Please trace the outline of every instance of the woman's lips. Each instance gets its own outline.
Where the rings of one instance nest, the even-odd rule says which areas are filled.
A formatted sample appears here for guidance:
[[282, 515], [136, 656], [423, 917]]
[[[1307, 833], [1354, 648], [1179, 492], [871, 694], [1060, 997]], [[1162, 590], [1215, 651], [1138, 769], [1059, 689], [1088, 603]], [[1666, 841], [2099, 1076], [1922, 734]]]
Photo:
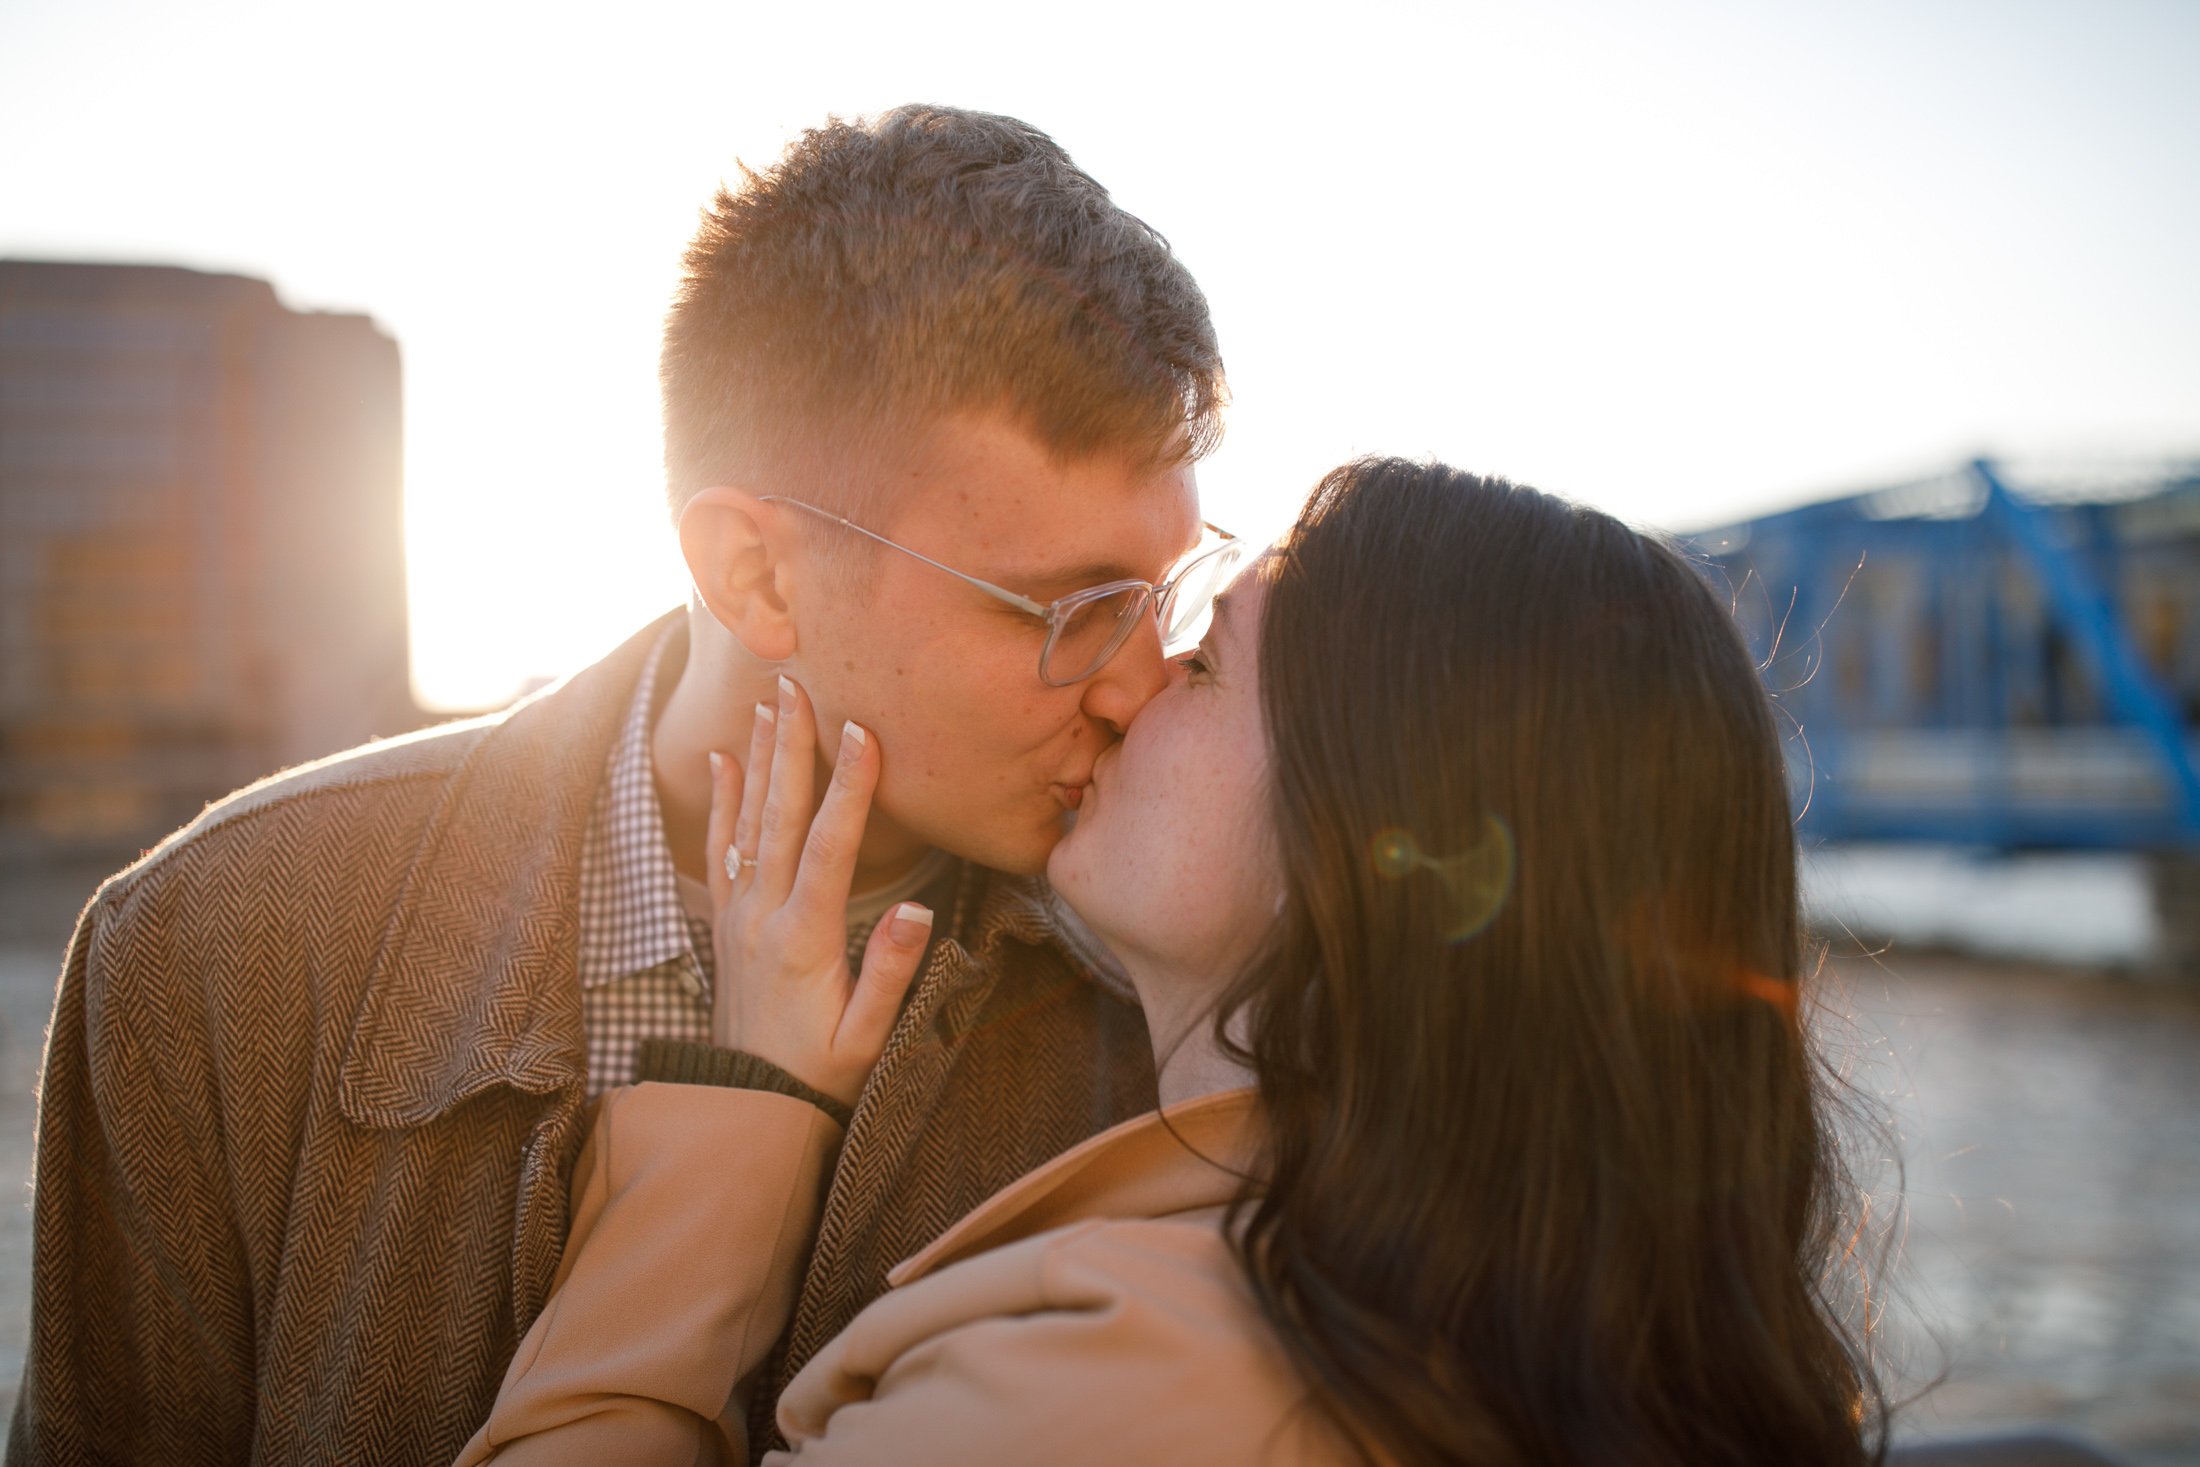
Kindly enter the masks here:
[[1055, 796], [1065, 809], [1074, 812], [1080, 808], [1087, 788], [1085, 783], [1077, 784], [1057, 784], [1053, 786]]

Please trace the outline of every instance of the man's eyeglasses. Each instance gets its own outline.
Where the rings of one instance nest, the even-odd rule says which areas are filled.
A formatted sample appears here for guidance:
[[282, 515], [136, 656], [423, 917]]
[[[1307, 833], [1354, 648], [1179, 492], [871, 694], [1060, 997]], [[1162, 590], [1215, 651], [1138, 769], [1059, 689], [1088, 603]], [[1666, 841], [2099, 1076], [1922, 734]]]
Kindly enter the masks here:
[[1204, 527], [1220, 540], [1195, 551], [1160, 585], [1138, 580], [1116, 580], [1071, 593], [1045, 604], [953, 568], [818, 506], [783, 496], [760, 496], [761, 502], [786, 504], [837, 524], [941, 570], [1041, 620], [1048, 630], [1038, 663], [1041, 680], [1049, 686], [1064, 687], [1091, 677], [1122, 647], [1135, 630], [1140, 616], [1150, 609], [1158, 623], [1164, 657], [1190, 650], [1205, 634], [1216, 595], [1228, 584], [1245, 558], [1244, 542], [1210, 524]]

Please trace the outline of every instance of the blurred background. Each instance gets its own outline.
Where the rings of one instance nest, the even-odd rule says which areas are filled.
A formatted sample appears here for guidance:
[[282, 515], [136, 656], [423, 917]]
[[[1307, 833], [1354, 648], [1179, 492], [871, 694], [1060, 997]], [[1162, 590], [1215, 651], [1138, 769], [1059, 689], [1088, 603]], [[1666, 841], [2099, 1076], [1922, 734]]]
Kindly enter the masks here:
[[[1909, 1213], [1884, 1325], [1906, 1439], [2055, 1422], [2148, 1464], [2200, 1458], [2200, 777], [2200, 184], [2200, 7], [2187, 3], [1361, 5], [1289, 16], [1187, 4], [766, 7], [728, 3], [271, 5], [0, 0], [0, 1174], [27, 1178], [37, 1054], [67, 925], [99, 879], [224, 791], [282, 766], [509, 698], [583, 665], [683, 595], [657, 467], [656, 334], [697, 209], [740, 159], [766, 162], [805, 124], [923, 99], [1012, 113], [1040, 125], [1173, 243], [1209, 292], [1236, 393], [1224, 448], [1200, 470], [1209, 516], [1252, 536], [1274, 533], [1321, 471], [1359, 451], [1426, 453], [1561, 492], [1690, 539], [1728, 588], [1787, 714], [1813, 916], [1828, 944], [1826, 1039], [1895, 1124], [1879, 1187]], [[20, 1375], [28, 1210], [0, 1208], [0, 1399]]]

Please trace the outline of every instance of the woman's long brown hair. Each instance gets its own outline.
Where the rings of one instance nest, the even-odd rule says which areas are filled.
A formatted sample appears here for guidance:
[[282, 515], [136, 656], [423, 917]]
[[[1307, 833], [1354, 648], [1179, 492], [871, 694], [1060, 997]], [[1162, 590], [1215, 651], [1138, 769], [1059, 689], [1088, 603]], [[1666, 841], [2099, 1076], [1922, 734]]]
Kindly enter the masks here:
[[1372, 1458], [1506, 1464], [1832, 1464], [1876, 1459], [1884, 1410], [1858, 1338], [1845, 1333], [1827, 1280], [1840, 1271], [1847, 1189], [1797, 1000], [1803, 949], [1789, 802], [1772, 708], [1727, 610], [1679, 553], [1609, 517], [1525, 488], [1431, 464], [1366, 459], [1332, 472], [1269, 562], [1259, 670], [1273, 761], [1272, 812], [1290, 896], [1269, 950], [1237, 987], [1217, 1024], [1236, 1023], [1273, 1127], [1265, 1188], [1240, 1203], [1241, 1252], [1260, 1304], [1319, 1401]]

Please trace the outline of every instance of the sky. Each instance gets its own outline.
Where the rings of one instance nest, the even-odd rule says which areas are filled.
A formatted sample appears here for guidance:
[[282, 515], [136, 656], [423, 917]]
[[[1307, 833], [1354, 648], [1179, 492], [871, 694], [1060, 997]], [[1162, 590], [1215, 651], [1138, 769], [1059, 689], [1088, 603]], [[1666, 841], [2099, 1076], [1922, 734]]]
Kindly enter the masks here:
[[1274, 534], [1322, 471], [1359, 452], [1430, 454], [1588, 501], [1636, 522], [1681, 530], [1938, 470], [1977, 453], [2142, 456], [2200, 451], [2200, 4], [2184, 0], [1861, 0], [1848, 4], [1363, 4], [1307, 10], [1172, 3], [774, 6], [637, 0], [613, 6], [0, 0], [0, 256], [172, 263], [269, 278], [292, 307], [367, 312], [400, 342], [405, 370], [407, 529], [417, 692], [434, 707], [480, 706], [585, 663], [686, 593], [661, 495], [655, 391], [656, 335], [697, 210], [739, 159], [767, 163], [803, 126], [920, 99], [1011, 113], [1041, 126], [1175, 247], [1208, 292], [1233, 384], [1227, 439], [1200, 473], [1208, 517], [1250, 535]]

